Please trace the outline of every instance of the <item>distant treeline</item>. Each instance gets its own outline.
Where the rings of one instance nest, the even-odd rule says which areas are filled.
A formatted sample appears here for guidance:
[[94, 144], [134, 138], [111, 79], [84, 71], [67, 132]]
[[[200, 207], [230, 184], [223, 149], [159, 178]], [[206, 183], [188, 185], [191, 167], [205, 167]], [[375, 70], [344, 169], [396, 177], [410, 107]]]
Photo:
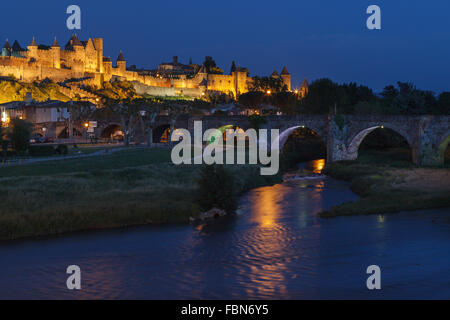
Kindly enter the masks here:
[[417, 89], [411, 82], [399, 82], [395, 85], [386, 86], [380, 94], [375, 94], [371, 88], [354, 83], [338, 84], [327, 78], [314, 81], [310, 84], [308, 93], [303, 99], [294, 93], [274, 89], [270, 95], [262, 91], [251, 91], [239, 97], [239, 101], [243, 106], [252, 107], [268, 104], [278, 107], [284, 114], [327, 114], [336, 111], [343, 114], [407, 114], [411, 115], [430, 114], [440, 114], [450, 115], [450, 92], [446, 92], [436, 95], [431, 91]]

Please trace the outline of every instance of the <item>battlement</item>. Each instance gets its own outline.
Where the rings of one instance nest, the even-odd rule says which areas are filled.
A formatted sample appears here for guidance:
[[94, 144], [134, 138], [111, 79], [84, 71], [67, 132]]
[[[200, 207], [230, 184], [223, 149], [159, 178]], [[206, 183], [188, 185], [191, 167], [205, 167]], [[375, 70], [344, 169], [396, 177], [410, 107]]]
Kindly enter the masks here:
[[[140, 83], [148, 87], [167, 88], [173, 88], [172, 92], [181, 92], [185, 89], [193, 89], [201, 95], [208, 91], [216, 91], [237, 96], [248, 91], [249, 84], [252, 80], [248, 75], [248, 70], [240, 67], [236, 68], [234, 61], [230, 74], [225, 74], [208, 55], [202, 65], [193, 64], [191, 59], [188, 64], [182, 64], [176, 55], [171, 62], [160, 64], [157, 70], [147, 70], [127, 69], [127, 62], [121, 51], [114, 65], [111, 59], [103, 55], [103, 38], [91, 38], [86, 41], [81, 41], [74, 34], [62, 49], [55, 38], [52, 46], [38, 45], [34, 38], [28, 47], [24, 50], [16, 40], [12, 47], [7, 41], [2, 49], [0, 57], [0, 76], [6, 77], [12, 76], [21, 81], [30, 82], [47, 78], [57, 82], [73, 78], [89, 78], [89, 84], [100, 87], [103, 81], [124, 80]], [[290, 75], [285, 67], [280, 75], [285, 85], [290, 89], [291, 81]]]

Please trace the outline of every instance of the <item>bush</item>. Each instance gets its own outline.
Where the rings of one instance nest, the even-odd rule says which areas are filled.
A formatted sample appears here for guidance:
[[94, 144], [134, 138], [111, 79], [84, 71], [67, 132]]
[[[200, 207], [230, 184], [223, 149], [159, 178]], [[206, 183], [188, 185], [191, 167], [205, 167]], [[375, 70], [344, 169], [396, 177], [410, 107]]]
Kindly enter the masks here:
[[9, 135], [10, 140], [14, 149], [19, 153], [25, 153], [29, 146], [32, 130], [32, 124], [24, 120], [18, 119], [11, 120], [11, 125], [12, 129]]
[[29, 147], [29, 154], [32, 156], [50, 156], [55, 154], [55, 149], [53, 146], [49, 145], [34, 145]]
[[64, 144], [60, 144], [56, 147], [55, 151], [57, 151], [55, 152], [61, 155], [67, 155], [69, 151], [68, 147], [66, 147], [68, 146]]
[[197, 183], [197, 191], [196, 200], [202, 210], [206, 211], [213, 208], [223, 209], [228, 213], [233, 213], [237, 208], [237, 194], [235, 188], [234, 179], [233, 175], [228, 172], [223, 165], [206, 165], [201, 169], [200, 178]]

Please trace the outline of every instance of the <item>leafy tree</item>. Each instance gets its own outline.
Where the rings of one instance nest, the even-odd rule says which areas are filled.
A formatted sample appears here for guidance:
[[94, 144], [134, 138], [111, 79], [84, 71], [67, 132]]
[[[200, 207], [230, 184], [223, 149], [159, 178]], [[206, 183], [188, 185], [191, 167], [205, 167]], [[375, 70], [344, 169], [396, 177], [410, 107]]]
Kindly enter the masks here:
[[138, 113], [137, 113], [142, 130], [142, 132], [147, 134], [147, 143], [148, 147], [153, 147], [153, 131], [156, 125], [156, 117], [160, 114], [163, 109], [163, 103], [159, 99], [151, 98], [144, 98], [142, 99], [138, 99], [132, 102], [137, 106]]
[[250, 91], [248, 92], [240, 95], [238, 101], [241, 104], [247, 107], [256, 107], [260, 105], [264, 102], [266, 97], [265, 93], [258, 91]]
[[[192, 104], [188, 101], [182, 100], [178, 100], [180, 101], [171, 101], [165, 104], [163, 108], [167, 111], [170, 121], [170, 134], [174, 134], [173, 133], [175, 129], [175, 124], [177, 120], [180, 116], [189, 112], [192, 108]], [[172, 144], [172, 140], [170, 139], [168, 144]]]
[[300, 101], [297, 95], [291, 92], [283, 91], [284, 92], [279, 92], [275, 94], [271, 97], [271, 101], [273, 105], [277, 107], [284, 114], [294, 114], [298, 113], [299, 110], [298, 105]]
[[24, 120], [18, 119], [12, 119], [10, 123], [11, 125], [11, 129], [9, 133], [9, 138], [11, 142], [14, 149], [20, 154], [25, 153], [28, 149], [32, 132], [33, 124]]
[[122, 100], [117, 100], [105, 98], [102, 101], [102, 108], [101, 112], [104, 116], [108, 117], [108, 115], [119, 116], [121, 120], [122, 124], [122, 129], [124, 137], [125, 146], [129, 146], [130, 140], [133, 133], [133, 122], [135, 118], [138, 113], [138, 109], [137, 105], [133, 104], [132, 100], [128, 99]]
[[435, 113], [441, 114], [450, 115], [450, 92], [442, 92], [439, 96], [437, 106], [437, 112]]
[[197, 183], [197, 189], [196, 200], [202, 210], [209, 210], [213, 208], [216, 208], [224, 210], [228, 213], [233, 213], [237, 208], [237, 196], [235, 190], [234, 178], [231, 173], [229, 173], [223, 165], [213, 164], [215, 165], [207, 165], [203, 166], [200, 173], [200, 177]]
[[387, 112], [393, 114], [431, 114], [436, 112], [438, 108], [438, 103], [433, 93], [429, 91], [419, 90], [411, 82], [397, 82], [398, 89], [391, 85], [384, 88], [383, 92], [381, 94], [383, 103]]
[[203, 64], [205, 67], [208, 73], [213, 74], [223, 74], [223, 70], [217, 66], [215, 61], [212, 58], [212, 57], [207, 56]]
[[256, 76], [252, 78], [253, 80], [249, 87], [249, 91], [254, 91], [267, 93], [269, 90], [272, 94], [275, 93], [281, 92], [283, 91], [287, 91], [287, 87], [283, 83], [282, 79], [270, 77], [258, 77]]
[[309, 87], [309, 91], [306, 97], [302, 100], [300, 105], [302, 113], [313, 114], [324, 114], [329, 113], [332, 108], [335, 104], [337, 100], [338, 92], [338, 85], [329, 79], [326, 78], [317, 80], [311, 83]]

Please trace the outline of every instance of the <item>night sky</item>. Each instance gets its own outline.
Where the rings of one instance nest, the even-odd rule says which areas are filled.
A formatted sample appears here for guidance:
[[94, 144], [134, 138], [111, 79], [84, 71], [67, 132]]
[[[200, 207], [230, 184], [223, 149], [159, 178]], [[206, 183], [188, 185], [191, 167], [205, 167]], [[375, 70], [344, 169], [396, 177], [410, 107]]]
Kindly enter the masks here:
[[[71, 4], [80, 5], [82, 12], [82, 30], [76, 32], [82, 40], [92, 37], [104, 37], [105, 54], [115, 60], [122, 49], [129, 65], [134, 64], [139, 67], [154, 68], [162, 61], [171, 61], [173, 55], [178, 55], [181, 62], [188, 63], [191, 56], [194, 63], [201, 63], [206, 55], [213, 56], [220, 67], [229, 72], [231, 61], [250, 69], [251, 75], [268, 75], [276, 68], [279, 73], [285, 64], [292, 75], [293, 87], [298, 86], [305, 77], [310, 81], [324, 76], [339, 82], [355, 81], [369, 86], [378, 92], [386, 85], [399, 81], [411, 81], [422, 89], [429, 89], [438, 93], [445, 90], [450, 91], [450, 0], [421, 1], [417, 0], [376, 0], [372, 1], [356, 0], [264, 1], [230, 0], [226, 1], [130, 0], [112, 1], [76, 0], [71, 2], [65, 1], [2, 1], [0, 16], [0, 37], [2, 44], [7, 37], [12, 43], [16, 38], [23, 47], [29, 44], [33, 34], [39, 44], [51, 44], [54, 36], [58, 38], [60, 45], [64, 45], [73, 33], [66, 28], [66, 7]], [[380, 5], [382, 12], [382, 31], [371, 31], [366, 28], [366, 8], [372, 4]]]

